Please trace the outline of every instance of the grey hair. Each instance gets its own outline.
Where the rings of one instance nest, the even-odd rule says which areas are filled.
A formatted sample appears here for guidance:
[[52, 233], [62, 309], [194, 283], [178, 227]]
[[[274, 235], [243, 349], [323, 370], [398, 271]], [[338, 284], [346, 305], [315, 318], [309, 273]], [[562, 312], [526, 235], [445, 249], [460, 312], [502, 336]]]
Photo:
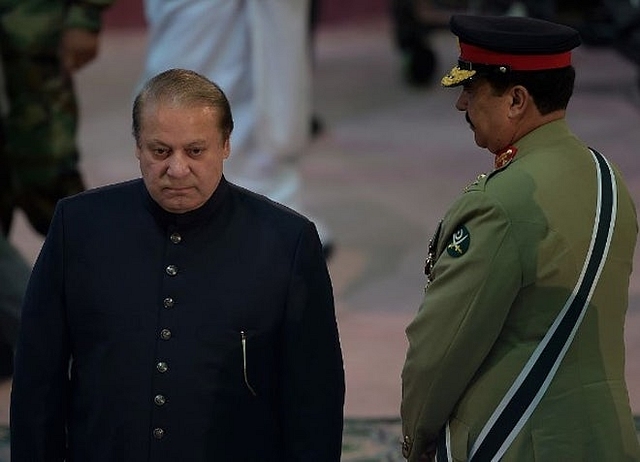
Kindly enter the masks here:
[[136, 143], [140, 145], [141, 116], [145, 105], [152, 103], [169, 103], [187, 106], [194, 105], [202, 105], [216, 109], [220, 111], [219, 126], [225, 141], [229, 138], [234, 126], [230, 105], [226, 96], [219, 86], [207, 78], [194, 71], [183, 69], [170, 69], [159, 74], [147, 81], [134, 100], [132, 112], [132, 133]]

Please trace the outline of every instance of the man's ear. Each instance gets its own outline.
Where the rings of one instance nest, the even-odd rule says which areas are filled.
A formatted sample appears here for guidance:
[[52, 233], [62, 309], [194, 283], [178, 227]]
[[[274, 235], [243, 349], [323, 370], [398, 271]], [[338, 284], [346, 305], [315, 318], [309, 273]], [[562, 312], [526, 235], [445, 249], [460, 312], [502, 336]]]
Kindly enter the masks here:
[[141, 156], [141, 149], [140, 145], [136, 143], [135, 151], [135, 155], [138, 160], [140, 160]]
[[511, 99], [510, 111], [510, 115], [515, 116], [523, 113], [532, 102], [531, 97], [526, 88], [520, 85], [516, 85], [509, 90], [509, 92]]
[[230, 137], [227, 137], [225, 141], [224, 142], [223, 148], [225, 152], [223, 156], [224, 159], [228, 159], [230, 155], [231, 151], [231, 144]]

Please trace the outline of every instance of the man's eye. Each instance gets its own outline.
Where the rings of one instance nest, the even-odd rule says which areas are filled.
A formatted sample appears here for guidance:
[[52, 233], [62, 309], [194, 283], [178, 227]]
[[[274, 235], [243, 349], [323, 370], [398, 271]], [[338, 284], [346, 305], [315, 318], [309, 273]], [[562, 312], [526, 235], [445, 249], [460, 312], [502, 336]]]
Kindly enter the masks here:
[[159, 157], [163, 157], [167, 156], [168, 152], [169, 152], [167, 148], [153, 148], [152, 151], [154, 155]]
[[189, 150], [189, 154], [192, 156], [197, 156], [201, 155], [204, 150], [201, 148], [192, 148]]

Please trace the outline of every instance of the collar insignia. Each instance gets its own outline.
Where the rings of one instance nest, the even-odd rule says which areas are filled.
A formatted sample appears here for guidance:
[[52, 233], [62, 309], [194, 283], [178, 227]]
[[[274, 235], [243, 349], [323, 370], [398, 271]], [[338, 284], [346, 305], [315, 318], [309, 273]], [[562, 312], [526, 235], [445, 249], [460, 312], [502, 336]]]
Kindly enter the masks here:
[[508, 146], [508, 147], [497, 153], [494, 162], [495, 169], [499, 169], [505, 166], [510, 162], [511, 162], [516, 155], [518, 150], [515, 146]]

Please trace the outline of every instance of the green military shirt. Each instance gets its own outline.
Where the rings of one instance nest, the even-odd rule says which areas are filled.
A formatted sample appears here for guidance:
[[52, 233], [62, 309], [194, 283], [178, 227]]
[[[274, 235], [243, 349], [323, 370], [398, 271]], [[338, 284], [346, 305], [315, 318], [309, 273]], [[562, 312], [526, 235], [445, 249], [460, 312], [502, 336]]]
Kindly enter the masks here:
[[[563, 119], [535, 129], [516, 143], [517, 155], [509, 164], [470, 185], [445, 215], [433, 243], [433, 263], [423, 302], [416, 316], [407, 329], [409, 347], [402, 374], [403, 390], [401, 413], [405, 438], [403, 453], [413, 462], [436, 440], [444, 426], [448, 425], [452, 460], [465, 461], [480, 432], [572, 293], [584, 264], [593, 233], [598, 183], [594, 159], [588, 148], [571, 133]], [[617, 171], [617, 217], [606, 261], [585, 316], [549, 388], [505, 454], [502, 461], [639, 461], [640, 452], [631, 414], [624, 374], [624, 344], [623, 331], [637, 230], [635, 207]]]
[[0, 191], [0, 222], [6, 232], [10, 229], [14, 208], [21, 208], [36, 231], [45, 236], [57, 201], [61, 198], [85, 190], [79, 169], [79, 155], [76, 142], [78, 117], [76, 97], [72, 79], [61, 62], [60, 47], [65, 31], [79, 28], [96, 34], [101, 26], [101, 14], [115, 0], [0, 0], [0, 67], [5, 78], [3, 88], [8, 100], [8, 111], [0, 121], [5, 138], [0, 145], [0, 177], [3, 187]]
[[70, 2], [65, 20], [65, 28], [76, 28], [85, 29], [93, 31], [98, 31], [101, 27], [101, 13], [115, 1], [113, 0], [84, 0], [80, 1], [76, 0]]

